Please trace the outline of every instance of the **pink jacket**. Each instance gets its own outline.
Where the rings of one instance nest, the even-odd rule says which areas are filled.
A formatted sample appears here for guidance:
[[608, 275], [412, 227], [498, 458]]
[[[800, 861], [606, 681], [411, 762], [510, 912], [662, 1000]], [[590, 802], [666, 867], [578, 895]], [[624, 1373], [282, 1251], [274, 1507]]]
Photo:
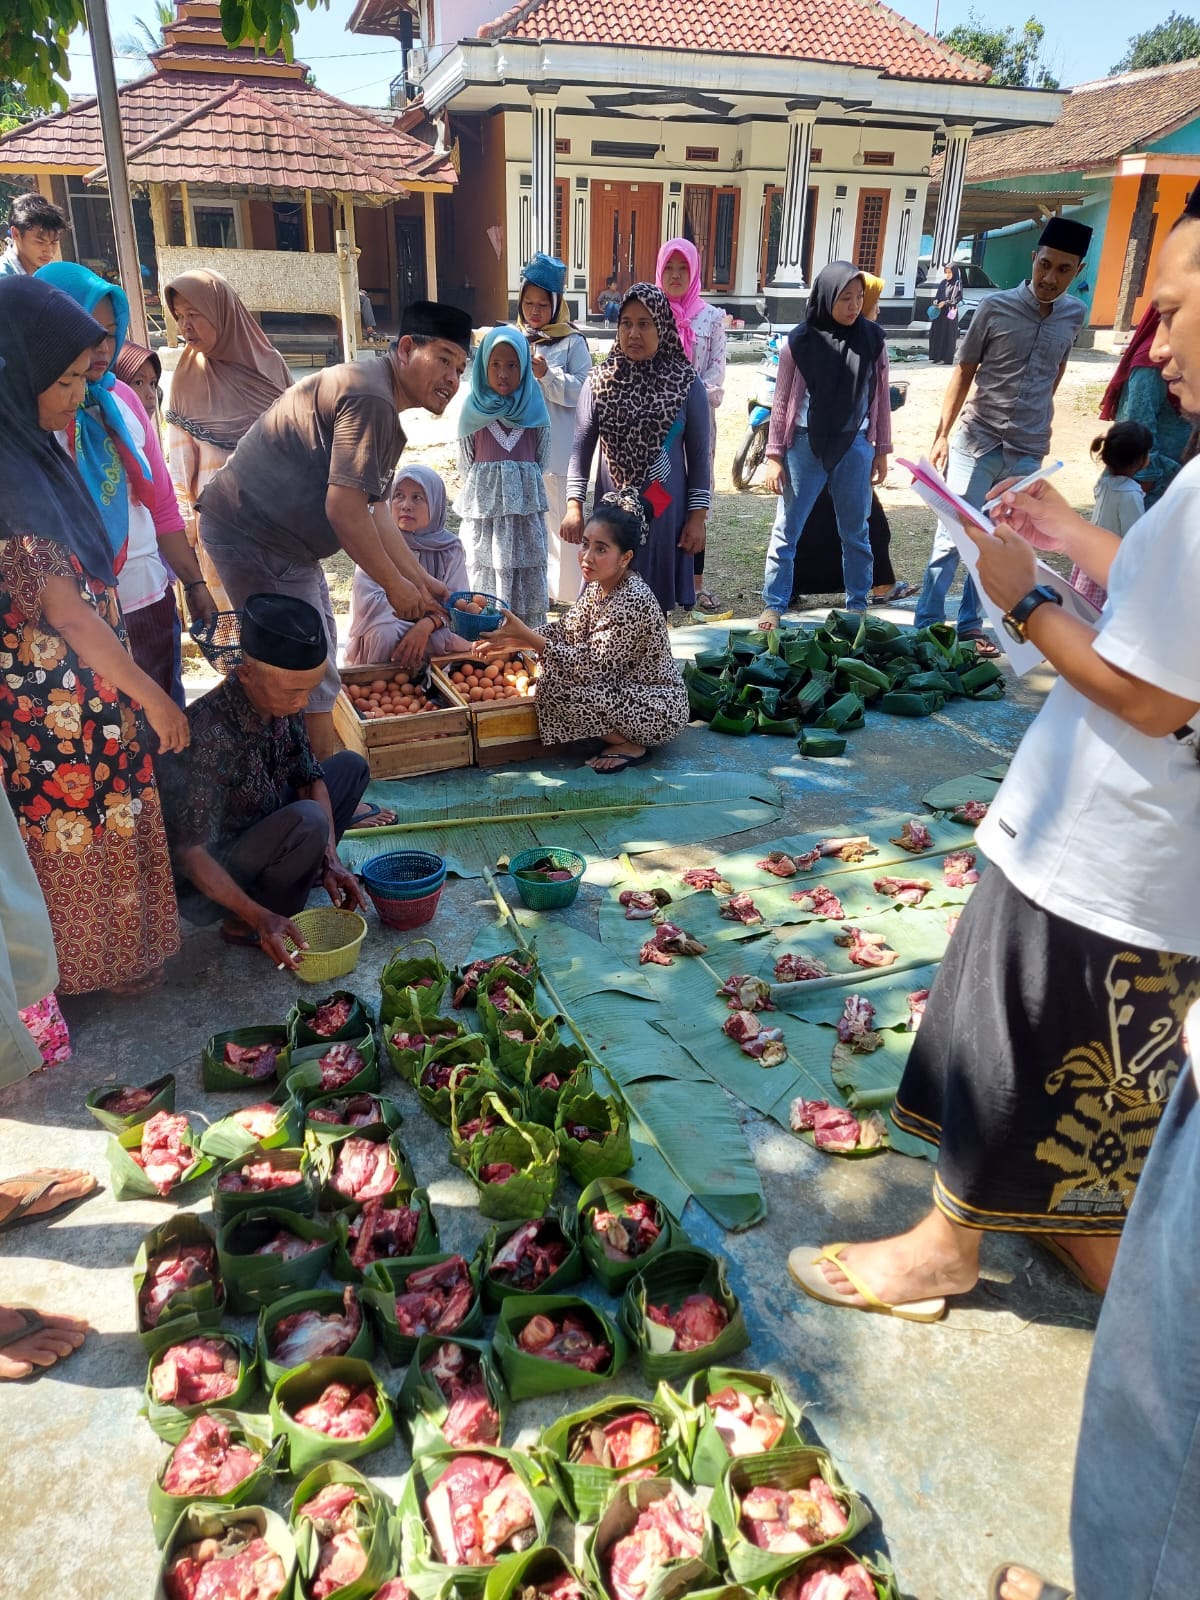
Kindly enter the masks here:
[[176, 498], [173, 484], [163, 453], [157, 429], [148, 417], [137, 393], [121, 380], [115, 379], [113, 391], [133, 413], [144, 429], [143, 451], [152, 474], [152, 491], [144, 496], [139, 495], [150, 511], [158, 535], [184, 530], [184, 522]]
[[[805, 380], [796, 366], [786, 340], [781, 348], [775, 393], [768, 431], [767, 456], [783, 461], [795, 435], [798, 415], [807, 390]], [[883, 344], [877, 363], [875, 391], [868, 415], [866, 433], [877, 454], [892, 451], [890, 388], [890, 371], [886, 345]]]

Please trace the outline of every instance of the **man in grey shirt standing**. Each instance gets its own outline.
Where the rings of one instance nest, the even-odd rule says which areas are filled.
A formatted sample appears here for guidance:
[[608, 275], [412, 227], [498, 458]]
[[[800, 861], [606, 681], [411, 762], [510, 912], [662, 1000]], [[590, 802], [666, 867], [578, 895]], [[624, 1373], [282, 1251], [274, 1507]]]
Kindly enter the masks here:
[[[1082, 301], [1066, 292], [1082, 270], [1093, 230], [1071, 219], [1053, 216], [1044, 227], [1033, 255], [1031, 278], [1015, 288], [989, 296], [976, 312], [958, 352], [929, 459], [947, 477], [950, 488], [980, 508], [996, 483], [1039, 469], [1049, 446], [1055, 392], [1087, 309]], [[915, 615], [916, 627], [945, 621], [946, 600], [960, 561], [956, 545], [948, 529], [939, 522]], [[976, 642], [978, 654], [995, 656], [999, 650], [983, 635], [980, 604], [974, 581], [966, 576], [957, 617], [958, 638]], [[974, 391], [952, 444], [949, 436], [974, 384]]]

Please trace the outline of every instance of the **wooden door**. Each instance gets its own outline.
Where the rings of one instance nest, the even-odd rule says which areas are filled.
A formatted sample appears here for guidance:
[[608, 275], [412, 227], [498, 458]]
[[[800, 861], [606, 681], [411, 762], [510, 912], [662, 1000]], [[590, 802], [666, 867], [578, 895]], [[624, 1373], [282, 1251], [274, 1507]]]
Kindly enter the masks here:
[[636, 282], [653, 281], [656, 259], [662, 238], [662, 184], [623, 183], [594, 179], [591, 184], [589, 303], [593, 308], [610, 275], [615, 275], [617, 291], [623, 292]]
[[887, 226], [890, 190], [860, 190], [856, 225], [853, 264], [866, 272], [876, 276], [882, 276]]
[[397, 215], [395, 221], [398, 302], [399, 312], [403, 312], [406, 306], [427, 297], [424, 225], [423, 218]]

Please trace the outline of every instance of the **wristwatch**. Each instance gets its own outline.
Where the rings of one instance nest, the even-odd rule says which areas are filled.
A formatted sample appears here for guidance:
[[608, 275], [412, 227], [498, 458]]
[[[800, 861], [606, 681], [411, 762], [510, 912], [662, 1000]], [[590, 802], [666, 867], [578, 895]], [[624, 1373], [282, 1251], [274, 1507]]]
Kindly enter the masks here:
[[1052, 603], [1061, 606], [1063, 602], [1061, 595], [1048, 585], [1039, 584], [1014, 605], [1002, 618], [1003, 626], [1010, 637], [1019, 644], [1026, 641], [1026, 628], [1029, 617], [1042, 603]]

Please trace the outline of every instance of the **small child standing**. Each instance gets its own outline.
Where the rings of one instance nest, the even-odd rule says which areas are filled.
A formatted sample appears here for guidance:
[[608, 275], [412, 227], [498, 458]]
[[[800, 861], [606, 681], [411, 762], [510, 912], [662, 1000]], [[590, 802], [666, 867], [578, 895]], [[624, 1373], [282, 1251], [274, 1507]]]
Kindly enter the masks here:
[[470, 387], [459, 423], [459, 472], [465, 483], [454, 507], [461, 519], [460, 537], [466, 550], [472, 588], [501, 598], [521, 621], [536, 629], [544, 625], [548, 603], [546, 513], [548, 506], [543, 474], [550, 446], [549, 412], [532, 369], [528, 341], [518, 328], [502, 324], [485, 335], [474, 358]]
[[[1091, 523], [1123, 537], [1146, 510], [1144, 490], [1136, 480], [1137, 474], [1145, 469], [1153, 446], [1153, 436], [1146, 426], [1133, 420], [1114, 423], [1107, 433], [1092, 440], [1091, 455], [1105, 467], [1095, 486], [1095, 500]], [[1075, 565], [1069, 577], [1071, 586], [1098, 609], [1104, 609], [1108, 592]]]

